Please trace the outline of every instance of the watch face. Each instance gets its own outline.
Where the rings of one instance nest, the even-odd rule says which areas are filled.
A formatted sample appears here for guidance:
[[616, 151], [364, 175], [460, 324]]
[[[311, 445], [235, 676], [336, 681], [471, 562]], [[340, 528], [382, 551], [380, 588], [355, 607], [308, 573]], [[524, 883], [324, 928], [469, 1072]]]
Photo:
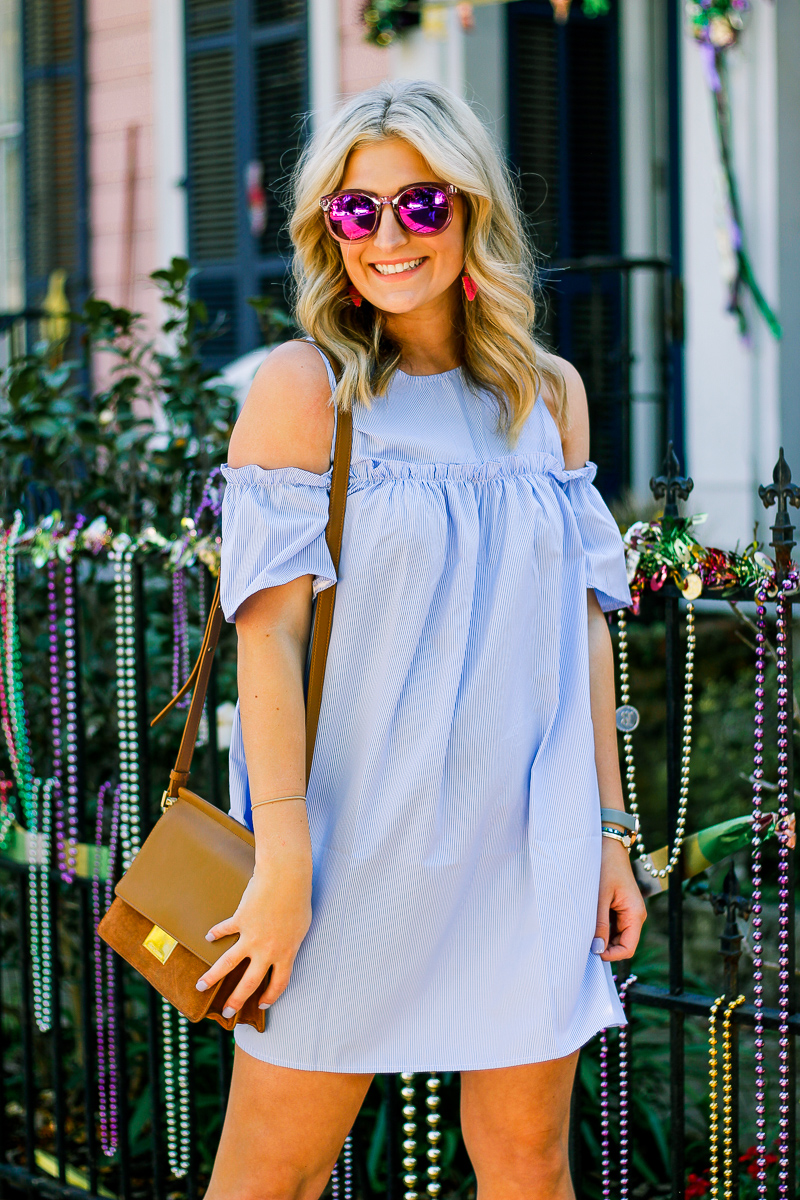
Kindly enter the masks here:
[[633, 705], [620, 705], [616, 710], [616, 726], [619, 731], [624, 732], [631, 732], [638, 726], [640, 718], [638, 711]]

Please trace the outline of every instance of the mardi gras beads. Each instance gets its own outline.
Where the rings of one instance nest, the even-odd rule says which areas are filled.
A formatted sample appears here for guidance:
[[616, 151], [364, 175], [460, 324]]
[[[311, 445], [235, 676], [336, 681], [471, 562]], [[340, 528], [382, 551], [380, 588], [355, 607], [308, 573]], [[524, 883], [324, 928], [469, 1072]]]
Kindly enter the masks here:
[[790, 870], [789, 853], [794, 844], [794, 834], [790, 825], [789, 762], [789, 747], [791, 735], [791, 699], [788, 688], [789, 668], [787, 657], [787, 626], [791, 611], [791, 601], [787, 601], [785, 593], [797, 585], [796, 577], [790, 577], [783, 581], [776, 607], [777, 676], [778, 720], [777, 724], [779, 817], [777, 831], [779, 843], [778, 858], [778, 1043], [779, 1075], [778, 1103], [779, 1119], [778, 1146], [778, 1200], [789, 1200], [789, 1130], [791, 1097], [790, 1080], [790, 980], [789, 967], [790, 955], [789, 932], [791, 898], [789, 883]]
[[404, 1119], [403, 1130], [405, 1136], [402, 1144], [404, 1153], [402, 1164], [404, 1169], [403, 1182], [405, 1186], [405, 1200], [418, 1200], [417, 1185], [417, 1165], [416, 1156], [417, 1144], [415, 1135], [417, 1130], [414, 1079], [414, 1073], [405, 1072], [400, 1075], [403, 1085], [401, 1093], [404, 1103], [402, 1111]]
[[100, 890], [100, 871], [105, 801], [112, 784], [106, 781], [99, 790], [97, 801], [94, 856], [92, 879], [92, 904], [94, 927], [94, 966], [97, 1056], [98, 1062], [98, 1100], [101, 1148], [107, 1157], [114, 1157], [118, 1143], [117, 1116], [116, 1012], [113, 961], [113, 949], [100, 940], [97, 929], [102, 913], [107, 911], [113, 899], [113, 885], [119, 823], [120, 787], [114, 790], [107, 870], [101, 913]]
[[[732, 1058], [732, 1018], [734, 1010], [745, 1001], [744, 995], [739, 995], [726, 1004], [723, 1011], [722, 1098], [723, 1193], [725, 1200], [731, 1200], [733, 1193], [733, 1124], [732, 1101], [733, 1081]], [[709, 1085], [710, 1107], [709, 1130], [709, 1166], [710, 1200], [719, 1200], [719, 1097], [717, 1024], [719, 1011], [727, 999], [723, 994], [714, 1001], [709, 1011]]]
[[133, 559], [137, 545], [126, 535], [120, 535], [114, 540], [111, 556], [114, 566], [115, 593], [116, 658], [118, 741], [120, 780], [120, 838], [122, 850], [122, 869], [126, 872], [140, 848], [139, 801], [137, 686], [133, 586]]
[[21, 649], [17, 619], [15, 550], [23, 518], [18, 511], [0, 546], [0, 622], [2, 629], [4, 686], [3, 691], [3, 724], [13, 771], [27, 826], [29, 854], [29, 879], [28, 894], [33, 1005], [35, 1020], [41, 1032], [49, 1031], [51, 1022], [51, 942], [49, 888], [50, 821], [54, 779], [44, 782], [34, 775], [27, 718], [24, 701]]
[[751, 935], [753, 959], [755, 1089], [757, 1190], [762, 1200], [766, 1197], [766, 1116], [765, 1093], [766, 1089], [763, 1011], [763, 928], [762, 903], [762, 803], [764, 732], [766, 633], [766, 593], [761, 589], [756, 595], [756, 656], [755, 679], [754, 756], [752, 811], [753, 817], [751, 851]]
[[174, 1065], [172, 1021], [173, 1012], [172, 1007], [166, 999], [162, 998], [162, 1021], [164, 1088], [166, 1119], [168, 1163], [175, 1178], [183, 1178], [187, 1174], [190, 1160], [189, 1080], [189, 1040], [188, 1020], [181, 1014], [177, 1012], [177, 1052], [178, 1068], [176, 1073]]
[[428, 1182], [426, 1190], [428, 1196], [434, 1198], [440, 1196], [441, 1186], [439, 1180], [441, 1173], [440, 1161], [441, 1157], [441, 1151], [439, 1144], [441, 1137], [441, 1133], [438, 1127], [441, 1120], [438, 1110], [440, 1103], [440, 1098], [438, 1094], [441, 1082], [437, 1073], [431, 1073], [428, 1078], [426, 1084], [427, 1091], [426, 1104], [428, 1111], [426, 1116], [428, 1148], [426, 1154], [429, 1164], [427, 1172]]
[[[629, 1083], [628, 1026], [620, 1026], [618, 1036], [619, 1096], [619, 1192], [620, 1200], [627, 1200], [629, 1183]], [[600, 1050], [599, 1090], [600, 1102], [601, 1148], [601, 1184], [603, 1200], [608, 1200], [612, 1195], [611, 1176], [610, 1093], [608, 1030], [603, 1030], [599, 1036]], [[618, 990], [621, 1003], [625, 1008], [627, 991], [638, 977], [633, 973], [623, 981]]]
[[[641, 831], [635, 843], [642, 867], [654, 878], [663, 879], [672, 873], [678, 863], [684, 839], [688, 803], [692, 737], [693, 701], [693, 672], [696, 641], [694, 614], [694, 607], [690, 602], [686, 609], [687, 637], [685, 671], [682, 751], [680, 769], [679, 802], [675, 835], [669, 859], [664, 868], [656, 869], [648, 858]], [[620, 672], [620, 696], [622, 703], [616, 713], [617, 727], [623, 734], [629, 812], [635, 816], [639, 816], [632, 734], [639, 722], [639, 713], [630, 704], [630, 680], [628, 668], [627, 622], [623, 610], [618, 616]]]

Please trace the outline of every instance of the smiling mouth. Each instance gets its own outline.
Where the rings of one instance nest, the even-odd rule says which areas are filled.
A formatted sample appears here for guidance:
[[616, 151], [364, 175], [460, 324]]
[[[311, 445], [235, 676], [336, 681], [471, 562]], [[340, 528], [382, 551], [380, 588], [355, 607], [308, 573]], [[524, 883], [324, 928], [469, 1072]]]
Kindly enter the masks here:
[[370, 264], [373, 270], [382, 276], [387, 276], [405, 273], [415, 270], [426, 261], [426, 257], [422, 257], [402, 262], [381, 264], [375, 263]]

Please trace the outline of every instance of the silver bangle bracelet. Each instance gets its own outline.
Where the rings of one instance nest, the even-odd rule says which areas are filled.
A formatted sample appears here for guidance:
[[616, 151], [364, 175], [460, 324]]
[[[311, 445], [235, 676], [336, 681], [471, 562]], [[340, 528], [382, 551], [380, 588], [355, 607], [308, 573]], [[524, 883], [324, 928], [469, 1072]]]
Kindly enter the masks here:
[[295, 800], [299, 800], [306, 801], [306, 796], [302, 795], [294, 795], [292, 796], [287, 796], [258, 801], [254, 803], [251, 802], [251, 809], [265, 805], [284, 801]]
[[635, 841], [635, 834], [623, 833], [616, 829], [604, 826], [601, 826], [602, 836], [620, 842], [629, 850]]

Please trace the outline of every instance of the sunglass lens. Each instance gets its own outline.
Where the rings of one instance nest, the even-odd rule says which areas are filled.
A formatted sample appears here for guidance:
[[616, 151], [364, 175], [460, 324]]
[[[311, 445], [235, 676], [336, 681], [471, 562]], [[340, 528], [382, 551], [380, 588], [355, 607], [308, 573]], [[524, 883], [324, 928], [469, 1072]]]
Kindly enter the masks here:
[[334, 234], [344, 240], [353, 241], [367, 237], [373, 232], [376, 222], [376, 206], [370, 197], [357, 193], [346, 193], [336, 197], [331, 201], [328, 216]]
[[442, 189], [430, 187], [409, 188], [400, 198], [397, 206], [400, 217], [410, 232], [424, 235], [438, 232], [446, 226], [450, 213], [450, 202], [447, 193]]

